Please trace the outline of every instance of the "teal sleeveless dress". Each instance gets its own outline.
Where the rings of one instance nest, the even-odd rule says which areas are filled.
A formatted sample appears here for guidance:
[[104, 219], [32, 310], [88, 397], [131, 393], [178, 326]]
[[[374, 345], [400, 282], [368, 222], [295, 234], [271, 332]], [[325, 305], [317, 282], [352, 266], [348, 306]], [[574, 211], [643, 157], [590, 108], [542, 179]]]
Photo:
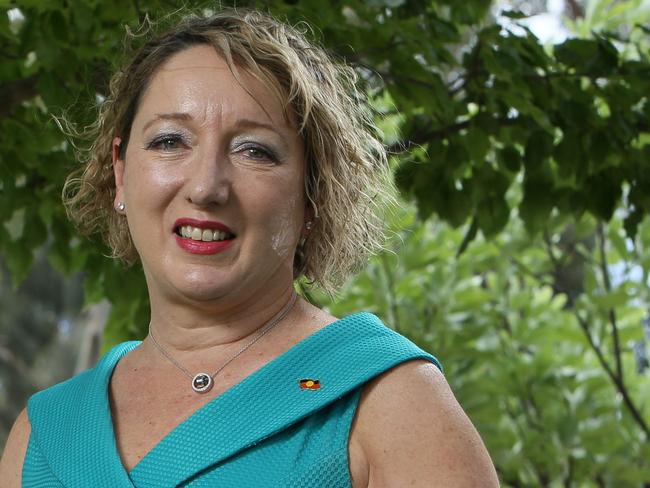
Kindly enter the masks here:
[[28, 402], [28, 414], [32, 428], [22, 474], [22, 486], [30, 488], [104, 488], [222, 487], [335, 488], [351, 486], [348, 455], [348, 437], [363, 385], [377, 375], [405, 361], [423, 358], [442, 368], [435, 358], [384, 325], [371, 313], [357, 313], [335, 322], [308, 337], [199, 409], [175, 428], [129, 472], [123, 467], [116, 445], [108, 395], [110, 377], [119, 359], [139, 345], [138, 341], [121, 343], [106, 353], [96, 366], [67, 381], [33, 395]]

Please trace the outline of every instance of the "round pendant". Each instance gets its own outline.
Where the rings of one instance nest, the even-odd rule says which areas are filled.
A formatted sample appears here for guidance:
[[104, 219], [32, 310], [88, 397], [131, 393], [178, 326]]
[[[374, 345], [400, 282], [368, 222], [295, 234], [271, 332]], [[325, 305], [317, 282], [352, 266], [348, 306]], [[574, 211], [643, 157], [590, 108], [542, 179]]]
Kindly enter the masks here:
[[211, 390], [213, 383], [211, 376], [205, 373], [199, 373], [193, 378], [192, 383], [192, 387], [195, 392], [200, 393], [205, 393]]

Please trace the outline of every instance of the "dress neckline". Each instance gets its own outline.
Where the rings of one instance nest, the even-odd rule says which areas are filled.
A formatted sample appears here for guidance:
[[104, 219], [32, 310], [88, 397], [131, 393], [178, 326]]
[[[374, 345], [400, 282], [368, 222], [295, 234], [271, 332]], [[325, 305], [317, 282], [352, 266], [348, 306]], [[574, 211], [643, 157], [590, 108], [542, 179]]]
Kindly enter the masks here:
[[[176, 427], [141, 459], [128, 473], [122, 463], [115, 443], [108, 394], [109, 378], [120, 358], [139, 345], [139, 341], [121, 343], [105, 354], [95, 367], [67, 381], [34, 395], [28, 404], [32, 429], [31, 449], [36, 449], [59, 483], [66, 486], [164, 487], [185, 485], [193, 479], [199, 479], [210, 470], [228, 472], [241, 456], [242, 462], [255, 454], [258, 444], [260, 452], [276, 449], [275, 436], [284, 432], [302, 435], [301, 422], [350, 394], [356, 394], [362, 386], [379, 374], [407, 360], [426, 359], [441, 367], [435, 358], [386, 326], [373, 314], [362, 312], [337, 320], [303, 339], [219, 396], [209, 401]], [[304, 388], [300, 379], [319, 379], [319, 388]]]
[[108, 435], [114, 448], [113, 455], [126, 474], [131, 477], [143, 470], [143, 466], [147, 465], [150, 458], [167, 444], [182, 430], [187, 426], [193, 423], [206, 412], [213, 409], [225, 397], [227, 398], [243, 388], [254, 379], [265, 374], [268, 370], [272, 369], [302, 348], [317, 340], [323, 335], [329, 334], [341, 327], [347, 322], [363, 315], [367, 315], [376, 319], [373, 315], [366, 312], [358, 312], [332, 322], [302, 339], [280, 354], [214, 398], [198, 408], [174, 427], [140, 459], [136, 465], [130, 470], [125, 467], [120, 456], [117, 445], [113, 415], [110, 407], [109, 392], [111, 377], [117, 365], [122, 358], [140, 345], [143, 341], [130, 341], [119, 344], [109, 351], [101, 361], [105, 369], [103, 376], [105, 380], [102, 386], [103, 390], [103, 397], [106, 405], [104, 422], [108, 429]]

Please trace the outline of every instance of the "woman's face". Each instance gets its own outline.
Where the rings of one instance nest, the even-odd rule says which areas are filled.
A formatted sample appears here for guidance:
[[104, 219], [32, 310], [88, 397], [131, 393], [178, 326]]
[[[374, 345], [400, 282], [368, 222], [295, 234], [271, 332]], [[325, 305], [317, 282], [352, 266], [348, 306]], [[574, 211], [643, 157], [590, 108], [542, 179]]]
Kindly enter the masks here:
[[294, 126], [285, 119], [281, 104], [263, 84], [240, 69], [238, 82], [226, 64], [211, 46], [199, 45], [175, 54], [156, 72], [143, 96], [133, 123], [124, 162], [118, 156], [119, 138], [114, 141], [113, 156], [117, 189], [116, 202], [124, 202], [131, 235], [141, 258], [152, 298], [183, 299], [206, 301], [236, 294], [242, 300], [286, 288], [293, 278], [293, 256], [305, 222], [304, 177], [305, 169], [303, 144]]

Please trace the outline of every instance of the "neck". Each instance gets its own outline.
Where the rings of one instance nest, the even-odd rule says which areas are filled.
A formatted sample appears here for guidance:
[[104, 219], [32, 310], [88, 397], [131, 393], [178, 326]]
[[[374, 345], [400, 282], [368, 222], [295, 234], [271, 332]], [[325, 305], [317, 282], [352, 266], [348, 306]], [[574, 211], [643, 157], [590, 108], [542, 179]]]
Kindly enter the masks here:
[[[150, 327], [159, 345], [178, 361], [189, 366], [206, 361], [213, 363], [216, 358], [226, 357], [254, 338], [289, 305], [295, 293], [292, 285], [273, 294], [267, 294], [254, 300], [244, 300], [239, 303], [228, 300], [229, 307], [223, 310], [213, 306], [208, 307], [204, 304], [172, 304], [165, 302], [165, 307], [159, 307], [152, 296], [152, 315]], [[287, 322], [293, 322], [300, 306], [297, 302], [273, 328], [282, 327]], [[154, 351], [155, 347], [149, 335], [143, 343], [143, 348], [159, 357], [161, 351]], [[261, 340], [266, 342], [269, 338], [265, 337]]]

